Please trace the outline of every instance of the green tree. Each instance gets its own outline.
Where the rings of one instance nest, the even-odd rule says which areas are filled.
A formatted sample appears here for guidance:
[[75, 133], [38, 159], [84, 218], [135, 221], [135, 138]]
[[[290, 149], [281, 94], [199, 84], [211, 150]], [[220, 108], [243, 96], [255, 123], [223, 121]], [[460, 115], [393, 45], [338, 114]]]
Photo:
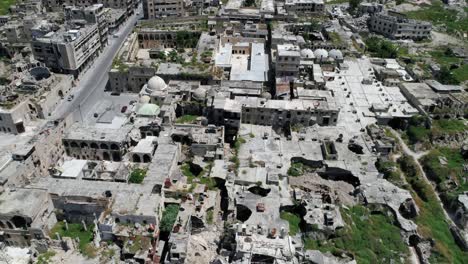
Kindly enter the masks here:
[[355, 11], [353, 10], [357, 10], [356, 9], [362, 1], [363, 0], [350, 0], [349, 2], [349, 6], [350, 10]]
[[448, 85], [457, 85], [460, 83], [455, 77], [448, 67], [444, 66], [443, 66], [440, 71], [438, 75], [437, 79], [440, 83]]

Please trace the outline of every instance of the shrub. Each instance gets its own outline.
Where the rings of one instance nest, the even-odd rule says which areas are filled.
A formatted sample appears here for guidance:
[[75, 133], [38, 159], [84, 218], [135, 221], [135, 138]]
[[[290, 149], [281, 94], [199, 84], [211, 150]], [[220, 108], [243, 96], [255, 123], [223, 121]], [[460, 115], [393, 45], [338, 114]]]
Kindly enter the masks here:
[[135, 183], [137, 184], [142, 183], [144, 178], [145, 178], [146, 174], [147, 171], [145, 169], [135, 168], [130, 175], [129, 180], [127, 180], [131, 183]]

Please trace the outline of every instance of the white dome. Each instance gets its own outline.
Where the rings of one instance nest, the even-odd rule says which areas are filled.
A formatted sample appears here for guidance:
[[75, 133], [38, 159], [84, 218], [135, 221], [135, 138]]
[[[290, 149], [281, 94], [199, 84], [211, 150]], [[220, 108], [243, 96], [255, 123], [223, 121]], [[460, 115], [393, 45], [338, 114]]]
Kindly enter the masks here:
[[272, 95], [268, 92], [263, 92], [261, 95], [262, 98], [267, 99], [271, 99], [272, 97]]
[[192, 93], [193, 98], [198, 101], [201, 101], [205, 99], [206, 98], [206, 94], [207, 92], [205, 88], [202, 87], [198, 87], [200, 88], [195, 89]]
[[314, 54], [311, 49], [302, 49], [300, 53], [301, 55], [301, 57], [306, 58], [315, 58]]
[[329, 52], [329, 56], [334, 59], [343, 59], [343, 55], [341, 51], [339, 50], [334, 49]]
[[150, 97], [146, 95], [143, 96], [142, 95], [139, 101], [140, 103], [145, 104], [150, 102]]
[[328, 57], [328, 52], [324, 49], [318, 49], [314, 51], [314, 54], [317, 59], [321, 59], [320, 58], [324, 59]]
[[147, 85], [147, 88], [153, 91], [158, 91], [165, 90], [167, 86], [163, 79], [158, 76], [154, 76], [150, 78]]

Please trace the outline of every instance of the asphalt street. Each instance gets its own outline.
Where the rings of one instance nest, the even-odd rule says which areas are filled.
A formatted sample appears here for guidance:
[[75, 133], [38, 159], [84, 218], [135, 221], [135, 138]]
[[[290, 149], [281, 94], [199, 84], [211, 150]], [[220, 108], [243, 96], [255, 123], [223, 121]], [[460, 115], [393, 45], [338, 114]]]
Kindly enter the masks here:
[[79, 81], [77, 86], [73, 89], [72, 93], [74, 97], [72, 101], [63, 100], [61, 104], [56, 109], [49, 119], [55, 120], [58, 119], [62, 119], [72, 113], [75, 115], [75, 120], [80, 120], [83, 116], [87, 116], [93, 107], [99, 101], [107, 98], [112, 100], [111, 95], [104, 91], [108, 80], [108, 72], [112, 65], [113, 60], [123, 42], [132, 31], [136, 22], [142, 15], [141, 5], [139, 7], [133, 16], [128, 19], [116, 34], [119, 37], [109, 36], [109, 43], [87, 71], [78, 77]]

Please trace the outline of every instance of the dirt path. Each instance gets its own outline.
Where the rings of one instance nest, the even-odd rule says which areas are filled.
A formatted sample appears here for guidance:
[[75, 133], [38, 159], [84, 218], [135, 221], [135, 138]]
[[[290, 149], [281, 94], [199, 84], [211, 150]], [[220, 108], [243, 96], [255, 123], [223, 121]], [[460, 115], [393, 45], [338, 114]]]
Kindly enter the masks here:
[[419, 157], [420, 158], [427, 154], [430, 151], [420, 152], [415, 152], [410, 149], [402, 139], [399, 134], [399, 133], [395, 131], [392, 129], [390, 129], [391, 133], [397, 138], [402, 149], [405, 154], [414, 158], [415, 162], [419, 169], [423, 178], [426, 182], [431, 188], [436, 195], [436, 198], [442, 208], [445, 215], [446, 220], [448, 220], [450, 224], [451, 225], [456, 226], [451, 217], [446, 210], [443, 203], [442, 202], [439, 194], [431, 182], [428, 178], [419, 161]]

